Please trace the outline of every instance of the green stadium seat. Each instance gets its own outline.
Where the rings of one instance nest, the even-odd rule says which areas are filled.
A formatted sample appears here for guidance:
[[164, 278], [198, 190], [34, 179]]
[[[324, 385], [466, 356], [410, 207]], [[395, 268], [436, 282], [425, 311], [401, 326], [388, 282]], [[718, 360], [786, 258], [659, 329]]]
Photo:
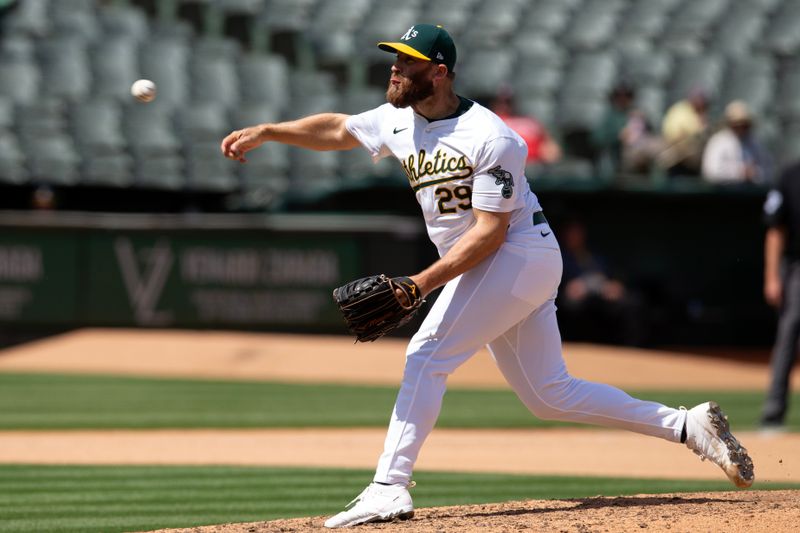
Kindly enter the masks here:
[[41, 92], [43, 96], [63, 98], [75, 101], [88, 97], [92, 80], [88, 54], [87, 43], [82, 37], [73, 36], [47, 38], [39, 41], [37, 45], [37, 52], [42, 72], [42, 79]]
[[16, 103], [32, 103], [38, 98], [41, 81], [41, 72], [37, 64], [33, 62], [23, 61], [16, 61], [10, 62], [2, 61], [0, 64], [0, 96], [7, 98]]
[[39, 183], [58, 185], [74, 185], [80, 181], [79, 166], [80, 159], [73, 144], [71, 137], [61, 134], [39, 138], [36, 143], [25, 143], [22, 147], [26, 157], [30, 171], [30, 179]]
[[496, 94], [501, 85], [508, 82], [513, 73], [516, 59], [513, 52], [505, 48], [495, 48], [493, 49], [478, 49], [469, 53], [470, 59], [464, 62], [458, 73], [459, 86], [467, 97], [478, 98], [490, 96]]
[[48, 13], [49, 9], [49, 0], [24, 0], [19, 2], [17, 6], [3, 18], [1, 23], [3, 30], [3, 34], [21, 34], [33, 37], [41, 37], [47, 35], [50, 29], [51, 18]]
[[531, 61], [520, 61], [518, 66], [512, 79], [512, 83], [514, 90], [517, 95], [551, 95], [559, 88], [563, 79], [563, 73], [561, 69], [556, 67], [550, 67], [543, 65], [537, 65]]
[[126, 149], [126, 142], [122, 132], [122, 114], [118, 103], [112, 100], [90, 99], [72, 105], [69, 111], [69, 130], [73, 137], [78, 151], [84, 156], [91, 154], [117, 154]]
[[25, 164], [25, 157], [14, 134], [8, 131], [4, 131], [0, 130], [0, 182], [7, 184], [22, 184], [28, 181], [28, 173]]
[[[178, 108], [175, 113], [176, 134], [180, 137], [185, 146], [199, 142], [218, 142], [233, 130], [227, 110], [223, 102], [204, 101], [188, 106]], [[256, 117], [250, 117], [254, 122], [262, 122]]]
[[99, 12], [99, 21], [106, 40], [108, 37], [129, 38], [140, 42], [144, 41], [150, 32], [148, 20], [143, 10], [134, 5], [123, 5], [116, 4], [103, 7]]
[[238, 46], [232, 46], [236, 41], [217, 39], [205, 39], [193, 44], [194, 56], [189, 63], [189, 72], [192, 100], [196, 102], [215, 102], [230, 106], [236, 105], [240, 100], [240, 87], [236, 59], [239, 52]]
[[174, 154], [143, 155], [134, 153], [134, 184], [139, 187], [168, 190], [179, 190], [184, 188], [186, 183], [184, 160], [180, 155]]
[[139, 67], [139, 43], [136, 39], [126, 35], [109, 36], [93, 44], [89, 52], [93, 80], [91, 91], [95, 97], [104, 98], [110, 98], [120, 101], [124, 101], [130, 99], [130, 88], [132, 81], [141, 78]]
[[220, 192], [231, 192], [239, 188], [239, 178], [236, 173], [237, 167], [240, 163], [220, 156], [219, 142], [209, 143], [198, 143], [187, 145], [186, 154], [187, 189], [197, 191]]
[[248, 54], [239, 59], [238, 65], [242, 102], [255, 102], [262, 103], [267, 102], [281, 109], [287, 107], [291, 94], [289, 79], [289, 68], [285, 58], [275, 55]]
[[173, 154], [179, 151], [180, 145], [173, 126], [173, 112], [168, 108], [156, 106], [152, 104], [131, 103], [123, 106], [123, 132], [129, 147], [134, 154], [145, 156], [152, 155]]
[[88, 154], [83, 156], [80, 168], [81, 172], [80, 185], [87, 185], [111, 187], [129, 187], [134, 183], [133, 166], [133, 158], [126, 152], [111, 154]]
[[140, 65], [142, 77], [155, 81], [158, 87], [158, 96], [156, 101], [161, 105], [172, 107], [183, 105], [190, 100], [190, 90], [189, 63], [191, 56], [190, 41], [182, 37], [156, 35], [146, 41], [140, 49]]
[[673, 64], [673, 58], [669, 53], [659, 50], [652, 50], [652, 51], [640, 53], [621, 53], [619, 57], [620, 73], [620, 77], [637, 86], [650, 85], [660, 86], [667, 82], [672, 74]]

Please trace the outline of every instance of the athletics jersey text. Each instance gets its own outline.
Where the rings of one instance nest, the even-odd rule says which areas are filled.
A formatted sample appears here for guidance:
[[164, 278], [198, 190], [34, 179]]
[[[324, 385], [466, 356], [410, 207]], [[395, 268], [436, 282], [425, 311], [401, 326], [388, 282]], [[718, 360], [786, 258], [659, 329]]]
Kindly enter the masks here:
[[423, 148], [417, 155], [411, 154], [405, 160], [401, 160], [401, 165], [409, 180], [412, 186], [416, 186], [423, 177], [447, 174], [446, 178], [456, 179], [469, 178], [473, 172], [473, 167], [464, 155], [457, 157], [449, 156], [442, 149], [437, 149], [433, 157], [429, 159], [427, 153]]

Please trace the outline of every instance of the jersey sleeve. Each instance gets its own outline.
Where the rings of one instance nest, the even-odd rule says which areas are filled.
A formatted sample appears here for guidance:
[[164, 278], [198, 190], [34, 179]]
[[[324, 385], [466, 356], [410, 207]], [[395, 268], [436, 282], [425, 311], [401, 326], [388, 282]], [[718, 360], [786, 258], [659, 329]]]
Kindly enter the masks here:
[[375, 162], [391, 154], [384, 143], [382, 138], [380, 126], [383, 118], [385, 105], [356, 115], [352, 115], [347, 118], [345, 124], [347, 129], [367, 150]]
[[524, 206], [525, 202], [523, 191], [527, 184], [524, 171], [527, 152], [527, 148], [521, 140], [509, 136], [497, 138], [488, 142], [485, 146], [476, 165], [473, 180], [472, 205], [480, 210], [495, 212], [509, 212]]
[[769, 227], [781, 226], [786, 224], [787, 213], [786, 198], [786, 188], [787, 174], [785, 171], [780, 177], [775, 187], [769, 190], [763, 206], [763, 219], [765, 224]]

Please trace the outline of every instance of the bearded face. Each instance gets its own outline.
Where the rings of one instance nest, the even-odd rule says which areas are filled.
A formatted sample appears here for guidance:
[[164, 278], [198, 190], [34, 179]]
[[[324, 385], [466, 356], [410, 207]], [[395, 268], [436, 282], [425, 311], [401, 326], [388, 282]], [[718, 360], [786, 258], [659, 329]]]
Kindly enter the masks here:
[[405, 76], [398, 73], [392, 76], [400, 82], [394, 83], [390, 82], [386, 94], [386, 100], [396, 108], [404, 108], [416, 104], [433, 95], [434, 90], [434, 86], [430, 68], [423, 68], [415, 73]]

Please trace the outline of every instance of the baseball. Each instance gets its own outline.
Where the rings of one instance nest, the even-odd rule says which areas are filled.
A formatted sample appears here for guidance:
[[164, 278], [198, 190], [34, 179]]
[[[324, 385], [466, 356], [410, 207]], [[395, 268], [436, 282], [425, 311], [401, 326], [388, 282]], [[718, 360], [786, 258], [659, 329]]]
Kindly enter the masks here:
[[131, 94], [141, 102], [151, 102], [156, 96], [156, 86], [153, 81], [145, 79], [136, 80], [131, 87]]

